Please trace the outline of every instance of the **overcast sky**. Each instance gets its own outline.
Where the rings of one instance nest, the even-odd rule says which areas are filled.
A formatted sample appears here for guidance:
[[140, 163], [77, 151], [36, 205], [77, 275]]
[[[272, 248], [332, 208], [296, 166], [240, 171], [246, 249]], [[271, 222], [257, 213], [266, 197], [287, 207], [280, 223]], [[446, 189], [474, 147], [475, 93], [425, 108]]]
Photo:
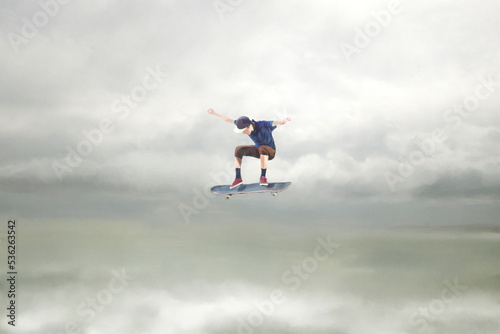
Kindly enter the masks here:
[[[175, 212], [179, 202], [192, 206], [192, 187], [202, 188], [211, 180], [210, 172], [221, 172], [233, 161], [233, 148], [250, 140], [234, 134], [231, 126], [205, 113], [208, 107], [234, 118], [241, 115], [270, 120], [291, 116], [294, 121], [275, 134], [279, 154], [269, 167], [269, 181], [294, 181], [294, 189], [279, 200], [315, 202], [370, 201], [389, 203], [396, 201], [462, 201], [487, 206], [498, 205], [500, 160], [499, 153], [499, 47], [497, 41], [499, 26], [494, 15], [498, 6], [493, 0], [474, 7], [466, 2], [359, 1], [339, 4], [270, 1], [265, 4], [241, 1], [230, 7], [216, 7], [210, 1], [161, 1], [145, 4], [111, 1], [95, 4], [76, 2], [46, 7], [47, 15], [38, 3], [12, 2], [2, 7], [2, 119], [4, 125], [1, 162], [2, 202], [16, 212], [30, 211], [22, 206], [36, 198], [45, 205], [30, 214], [39, 216], [60, 212], [55, 199], [80, 199], [76, 209], [88, 210], [95, 205], [129, 207], [115, 198], [117, 194], [137, 203], [136, 211], [165, 204], [154, 201], [160, 197], [173, 205], [163, 209]], [[250, 161], [244, 167], [244, 181], [253, 183], [258, 177], [258, 162]]]
[[[264, 206], [268, 215], [284, 208], [277, 216], [286, 221], [300, 216], [318, 220], [333, 217], [338, 224], [349, 219], [364, 224], [393, 219], [399, 223], [428, 224], [431, 215], [433, 223], [495, 223], [500, 192], [499, 113], [500, 100], [498, 3], [492, 0], [473, 5], [466, 1], [357, 1], [346, 2], [316, 1], [217, 2], [207, 1], [150, 1], [146, 4], [130, 1], [70, 2], [58, 5], [24, 1], [4, 1], [1, 10], [1, 119], [4, 129], [1, 134], [0, 178], [2, 211], [29, 217], [60, 218], [149, 216], [152, 220], [185, 222], [181, 207], [196, 212], [196, 193], [219, 182], [210, 175], [232, 171], [234, 146], [251, 143], [249, 137], [233, 134], [232, 126], [206, 113], [209, 107], [234, 119], [243, 114], [255, 119], [273, 120], [291, 116], [293, 121], [274, 132], [278, 156], [269, 164], [268, 181], [293, 181], [293, 188], [272, 201], [266, 196], [239, 197], [229, 204], [217, 197], [197, 206], [206, 214], [224, 212], [233, 217], [246, 205]], [[244, 182], [257, 182], [259, 174], [258, 160], [245, 159], [243, 173]]]
[[[255, 311], [255, 303], [269, 298], [275, 289], [284, 290], [287, 300], [259, 329], [267, 333], [448, 333], [471, 334], [493, 333], [498, 327], [498, 229], [479, 226], [500, 224], [500, 30], [498, 1], [364, 0], [345, 1], [249, 0], [123, 1], [3, 0], [0, 6], [0, 121], [3, 127], [0, 136], [0, 237], [1, 259], [6, 260], [6, 221], [18, 221], [19, 287], [19, 324], [16, 333], [60, 333], [71, 320], [81, 325], [81, 333], [236, 333], [240, 322]], [[247, 136], [233, 133], [234, 126], [206, 113], [208, 108], [235, 119], [243, 114], [257, 120], [279, 120], [291, 116], [292, 122], [274, 131], [277, 154], [268, 166], [268, 181], [293, 181], [292, 187], [275, 198], [265, 194], [236, 196], [230, 201], [209, 194], [210, 186], [234, 180], [234, 147], [252, 142]], [[130, 280], [97, 317], [88, 321], [79, 308], [89, 297], [103, 297], [120, 267], [130, 273]], [[242, 172], [244, 183], [258, 182], [261, 171], [258, 159], [244, 158]], [[297, 290], [290, 289], [298, 278], [290, 276], [293, 266], [313, 265], [317, 265]], [[319, 261], [317, 249], [330, 238], [341, 247]], [[468, 290], [455, 292], [454, 303], [439, 298], [450, 283]], [[425, 320], [419, 310], [439, 306], [439, 317]], [[2, 311], [0, 328], [9, 330]], [[468, 226], [450, 231], [448, 226]]]

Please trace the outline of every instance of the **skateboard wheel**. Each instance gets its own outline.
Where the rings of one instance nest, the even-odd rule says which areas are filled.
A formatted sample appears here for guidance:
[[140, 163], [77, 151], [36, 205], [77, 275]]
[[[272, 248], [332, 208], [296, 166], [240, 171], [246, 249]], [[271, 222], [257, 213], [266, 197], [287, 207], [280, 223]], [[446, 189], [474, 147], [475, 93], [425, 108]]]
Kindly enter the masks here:
[[272, 195], [274, 197], [276, 197], [278, 194], [279, 193], [273, 192]]
[[226, 201], [227, 200], [231, 199], [231, 195], [229, 194], [225, 196]]

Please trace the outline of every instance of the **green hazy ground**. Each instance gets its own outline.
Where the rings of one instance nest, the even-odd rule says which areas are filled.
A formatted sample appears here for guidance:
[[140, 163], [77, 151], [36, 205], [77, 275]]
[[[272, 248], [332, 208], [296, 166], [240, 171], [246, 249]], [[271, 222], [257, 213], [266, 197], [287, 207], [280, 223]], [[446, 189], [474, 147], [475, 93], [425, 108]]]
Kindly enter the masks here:
[[70, 222], [58, 224], [46, 222], [21, 224], [18, 229], [18, 316], [15, 331], [2, 320], [1, 329], [14, 333], [237, 333], [407, 333], [471, 334], [494, 333], [500, 326], [500, 234], [498, 229], [442, 229], [338, 230], [326, 227], [303, 228], [266, 224], [245, 225], [217, 225], [147, 226], [131, 223], [90, 222], [82, 223]]

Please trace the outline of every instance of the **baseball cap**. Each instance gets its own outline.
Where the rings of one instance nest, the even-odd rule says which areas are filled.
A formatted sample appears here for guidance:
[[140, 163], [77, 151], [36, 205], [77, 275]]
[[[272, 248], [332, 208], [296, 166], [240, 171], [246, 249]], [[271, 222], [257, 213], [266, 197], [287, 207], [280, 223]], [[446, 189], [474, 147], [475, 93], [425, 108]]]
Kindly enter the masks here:
[[252, 122], [249, 118], [245, 116], [240, 116], [235, 122], [236, 127], [234, 130], [235, 133], [242, 133], [248, 126], [252, 124]]

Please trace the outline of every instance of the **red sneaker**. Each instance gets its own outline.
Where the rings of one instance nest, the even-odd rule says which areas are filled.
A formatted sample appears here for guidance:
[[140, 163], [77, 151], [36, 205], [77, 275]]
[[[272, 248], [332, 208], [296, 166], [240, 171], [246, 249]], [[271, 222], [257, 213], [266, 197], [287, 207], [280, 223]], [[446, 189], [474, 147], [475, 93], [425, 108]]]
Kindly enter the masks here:
[[266, 177], [265, 176], [261, 176], [260, 181], [260, 185], [263, 186], [268, 186], [268, 182]]
[[230, 187], [230, 189], [231, 189], [235, 188], [243, 183], [242, 179], [241, 178], [237, 178], [237, 180], [236, 178]]

